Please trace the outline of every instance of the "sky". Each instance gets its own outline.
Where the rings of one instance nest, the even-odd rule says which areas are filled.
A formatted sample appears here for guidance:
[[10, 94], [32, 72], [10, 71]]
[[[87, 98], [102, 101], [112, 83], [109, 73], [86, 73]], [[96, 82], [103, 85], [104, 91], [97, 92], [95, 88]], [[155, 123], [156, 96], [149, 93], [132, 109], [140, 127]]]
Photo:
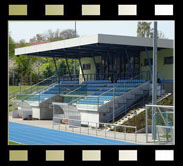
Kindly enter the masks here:
[[[11, 35], [15, 42], [18, 42], [23, 39], [27, 42], [29, 42], [29, 39], [34, 37], [37, 34], [41, 34], [45, 33], [50, 29], [55, 32], [58, 28], [61, 31], [67, 29], [75, 29], [75, 21], [9, 21], [9, 31]], [[76, 21], [76, 25], [77, 33], [80, 36], [90, 35], [97, 34], [107, 34], [116, 35], [133, 36], [137, 36], [136, 29], [137, 31], [137, 22], [139, 21]], [[174, 21], [158, 21], [158, 30], [162, 32], [165, 36], [166, 38], [170, 39], [174, 39]], [[153, 23], [151, 25], [153, 28]]]

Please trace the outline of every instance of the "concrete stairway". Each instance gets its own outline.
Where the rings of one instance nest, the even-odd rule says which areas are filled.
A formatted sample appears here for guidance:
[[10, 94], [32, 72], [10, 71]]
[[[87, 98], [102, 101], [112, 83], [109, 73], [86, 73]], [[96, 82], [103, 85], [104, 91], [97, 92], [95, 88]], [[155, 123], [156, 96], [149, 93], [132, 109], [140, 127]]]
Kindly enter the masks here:
[[[113, 106], [116, 113], [116, 117], [117, 117], [119, 113], [120, 116], [120, 113], [124, 111], [124, 108], [122, 108], [126, 105], [128, 107], [132, 105], [139, 100], [142, 95], [146, 93], [148, 93], [149, 89], [150, 82], [148, 81], [144, 83], [143, 83], [137, 87], [136, 87], [120, 96], [116, 97], [115, 97], [114, 101], [112, 100], [109, 102], [105, 104], [100, 107], [99, 106], [99, 111], [101, 116], [100, 117], [100, 121], [103, 122], [110, 122], [112, 120], [113, 116]], [[107, 115], [108, 116], [103, 116], [101, 115], [106, 115], [101, 113], [106, 113]], [[123, 109], [119, 110], [118, 111], [117, 113], [116, 110], [120, 108], [121, 108]]]

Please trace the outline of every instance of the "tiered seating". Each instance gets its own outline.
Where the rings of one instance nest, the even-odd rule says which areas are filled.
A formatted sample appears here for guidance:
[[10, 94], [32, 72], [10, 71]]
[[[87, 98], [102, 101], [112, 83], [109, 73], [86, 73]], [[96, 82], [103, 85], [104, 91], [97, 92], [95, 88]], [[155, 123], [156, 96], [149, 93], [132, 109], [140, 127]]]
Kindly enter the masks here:
[[40, 101], [38, 100], [43, 101], [53, 96], [52, 94], [43, 94], [39, 95], [37, 94], [35, 95], [34, 95], [28, 98], [27, 100], [30, 101]]
[[[76, 103], [80, 105], [83, 104], [83, 108], [84, 104], [87, 105], [87, 109], [89, 105], [103, 104], [112, 100], [113, 96], [113, 95], [118, 96], [122, 95], [123, 93], [127, 92], [135, 87], [136, 87], [142, 83], [146, 82], [144, 81], [146, 80], [117, 80], [117, 83], [112, 84], [109, 80], [98, 80], [94, 81], [85, 81], [81, 84], [87, 84], [87, 88], [81, 88], [80, 91], [84, 90], [89, 91], [92, 96], [88, 96], [84, 99], [81, 99]], [[115, 87], [115, 91], [114, 93], [112, 89], [114, 87]], [[100, 95], [101, 95], [99, 98], [98, 100], [98, 97]], [[108, 92], [105, 91], [109, 91], [110, 92]]]
[[109, 84], [108, 87], [112, 87], [115, 86], [116, 88], [116, 86], [129, 87], [135, 87], [139, 85], [139, 83], [116, 83], [114, 84]]
[[98, 100], [99, 97], [99, 100], [104, 100], [108, 101], [112, 100], [113, 97], [111, 96], [99, 96], [101, 97], [93, 96], [87, 96], [86, 99], [93, 100]]
[[62, 80], [64, 81], [60, 81], [60, 84], [79, 84], [79, 82], [77, 81], [66, 81]]
[[136, 80], [117, 80], [117, 83], [144, 83], [146, 81], [144, 80], [140, 80], [134, 79]]
[[[99, 92], [94, 92], [93, 96], [94, 95], [102, 95], [100, 94], [105, 93], [103, 92], [97, 91]], [[107, 96], [113, 96], [113, 92], [108, 92], [104, 94]], [[116, 96], [120, 96], [122, 94], [119, 92], [114, 92], [115, 97]]]
[[80, 99], [82, 100], [77, 101], [77, 104], [101, 104], [99, 105], [104, 104], [104, 101], [90, 100], [84, 99]]
[[61, 81], [60, 84], [62, 85], [56, 85], [40, 92], [40, 94], [36, 94], [31, 96], [26, 99], [29, 101], [43, 101], [55, 95], [61, 93], [59, 92], [64, 92], [62, 93], [66, 92], [71, 91], [77, 88], [79, 86], [72, 86], [79, 83], [77, 82], [79, 81]]
[[94, 81], [85, 81], [81, 83], [83, 84], [110, 84], [112, 82], [109, 80], [96, 80]]
[[[76, 99], [78, 95], [82, 95], [87, 96], [83, 99], [78, 100], [76, 104], [86, 104], [95, 105], [99, 103], [99, 104], [103, 104], [112, 100], [113, 96], [119, 96], [135, 87], [144, 82], [146, 81], [144, 80], [117, 80], [117, 83], [112, 83], [108, 80], [96, 80], [94, 81], [85, 81], [81, 83], [80, 85], [78, 81], [60, 81], [60, 85], [56, 85], [43, 91], [42, 91], [40, 97], [38, 94], [30, 97], [27, 100], [34, 101], [38, 100], [43, 101], [57, 94], [61, 93], [66, 94], [79, 87], [81, 87], [79, 89], [71, 93], [70, 95], [76, 95]], [[115, 87], [115, 91], [113, 94], [113, 87]], [[99, 98], [99, 102], [98, 100], [98, 96], [101, 95]]]

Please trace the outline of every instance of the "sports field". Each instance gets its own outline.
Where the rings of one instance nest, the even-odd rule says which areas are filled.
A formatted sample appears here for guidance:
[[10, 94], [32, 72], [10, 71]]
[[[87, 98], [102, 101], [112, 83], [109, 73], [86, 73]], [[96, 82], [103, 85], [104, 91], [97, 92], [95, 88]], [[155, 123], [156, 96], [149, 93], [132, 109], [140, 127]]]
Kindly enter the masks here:
[[64, 131], [60, 131], [56, 130], [33, 126], [21, 124], [13, 122], [9, 122], [9, 141], [13, 141], [21, 144], [30, 145], [137, 145], [132, 143], [121, 141], [115, 140], [102, 138], [98, 137], [74, 133]]

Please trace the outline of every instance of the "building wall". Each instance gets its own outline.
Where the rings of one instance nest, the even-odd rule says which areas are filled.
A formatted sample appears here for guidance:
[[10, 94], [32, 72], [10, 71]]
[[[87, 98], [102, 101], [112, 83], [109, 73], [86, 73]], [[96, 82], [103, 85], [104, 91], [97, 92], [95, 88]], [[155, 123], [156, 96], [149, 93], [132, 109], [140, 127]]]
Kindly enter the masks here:
[[[92, 74], [96, 73], [96, 68], [94, 63], [93, 58], [81, 58], [81, 64], [83, 67], [83, 64], [90, 64], [91, 66], [90, 70], [83, 70], [84, 74]], [[99, 56], [95, 57], [96, 64], [97, 63], [101, 62], [101, 58], [102, 57]], [[80, 69], [80, 79], [79, 79], [81, 83], [83, 80], [81, 67]]]
[[[158, 56], [157, 61], [157, 71], [162, 73], [163, 76], [165, 80], [173, 80], [173, 64], [164, 64], [164, 57], [168, 57], [173, 56], [173, 49], [165, 49], [158, 51], [157, 56]], [[148, 71], [150, 70], [149, 66], [144, 66], [144, 59], [148, 59], [147, 58], [145, 51], [144, 51], [140, 53], [140, 71]], [[149, 51], [149, 55], [151, 59], [153, 55], [153, 51]]]
[[[164, 64], [164, 57], [168, 57], [173, 56], [173, 49], [163, 49], [159, 51], [158, 52], [158, 57], [157, 66], [158, 64], [157, 70], [163, 74], [165, 80], [173, 80], [173, 65], [171, 64]], [[91, 74], [96, 73], [96, 69], [94, 63], [93, 58], [81, 58], [81, 63], [83, 67], [83, 64], [87, 64], [90, 63], [91, 65], [91, 69], [89, 70], [83, 70], [84, 72], [84, 74]], [[150, 69], [148, 65], [146, 66], [144, 66], [144, 59], [148, 59], [147, 58], [145, 51], [144, 51], [140, 53], [140, 71], [149, 71]], [[97, 56], [96, 58], [95, 56], [96, 63], [102, 62], [101, 61], [101, 57]], [[154, 51], [149, 51], [149, 55], [151, 59]], [[80, 75], [80, 80], [81, 81], [83, 81], [82, 76], [82, 75]], [[80, 69], [80, 73], [81, 74], [82, 74], [81, 67]]]

